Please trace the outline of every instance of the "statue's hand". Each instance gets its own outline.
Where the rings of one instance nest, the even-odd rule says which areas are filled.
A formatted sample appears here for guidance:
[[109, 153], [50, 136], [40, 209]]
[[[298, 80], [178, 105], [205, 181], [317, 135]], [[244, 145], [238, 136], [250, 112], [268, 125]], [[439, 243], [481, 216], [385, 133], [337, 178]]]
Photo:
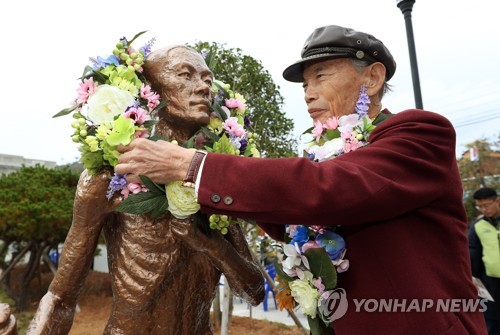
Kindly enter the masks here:
[[15, 315], [11, 315], [10, 307], [9, 305], [4, 303], [0, 303], [0, 335], [13, 335], [17, 334], [16, 324], [16, 320], [14, 316]]
[[173, 218], [170, 221], [171, 230], [175, 237], [184, 242], [189, 247], [194, 250], [202, 252], [206, 252], [211, 255], [215, 255], [219, 249], [221, 251], [227, 242], [219, 231], [212, 231], [210, 236], [208, 236], [198, 228], [196, 228], [192, 221]]

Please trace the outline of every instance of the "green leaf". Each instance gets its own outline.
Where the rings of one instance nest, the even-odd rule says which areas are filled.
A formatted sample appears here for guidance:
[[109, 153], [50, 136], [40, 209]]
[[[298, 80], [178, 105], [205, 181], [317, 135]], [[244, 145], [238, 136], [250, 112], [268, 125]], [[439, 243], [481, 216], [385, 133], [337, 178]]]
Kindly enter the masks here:
[[95, 71], [97, 72], [93, 72], [93, 74], [91, 76], [98, 82], [102, 84], [104, 84], [109, 80], [109, 76], [106, 75], [99, 71]]
[[219, 141], [219, 136], [218, 136], [207, 128], [206, 127], [202, 127], [201, 129], [204, 134], [212, 141], [215, 142]]
[[224, 121], [227, 119], [227, 115], [226, 113], [217, 102], [214, 102], [211, 107], [212, 111], [223, 121]]
[[331, 139], [337, 138], [341, 136], [340, 131], [337, 129], [331, 130], [333, 129], [327, 129], [326, 133], [328, 141], [329, 140], [333, 140]]
[[80, 108], [82, 105], [82, 103], [78, 104], [76, 104], [71, 107], [67, 108], [64, 109], [59, 112], [52, 117], [53, 118], [54, 118], [66, 115], [70, 113], [78, 108]]
[[166, 196], [164, 196], [164, 200], [162, 204], [154, 209], [152, 210], [150, 214], [151, 218], [155, 218], [164, 213], [167, 212], [168, 208], [168, 201], [166, 198]]
[[153, 193], [160, 194], [163, 196], [166, 194], [165, 188], [159, 185], [154, 182], [148, 177], [144, 175], [139, 175], [140, 178], [143, 184]]
[[158, 134], [156, 134], [152, 136], [149, 139], [149, 140], [154, 141], [160, 141], [158, 140], [168, 141], [168, 138], [165, 137]]
[[293, 281], [294, 279], [285, 273], [282, 268], [281, 264], [278, 264], [276, 259], [275, 261], [274, 259], [273, 263], [276, 270], [277, 275], [284, 280], [285, 280], [288, 282]]
[[129, 41], [128, 42], [129, 47], [133, 42], [136, 39], [143, 34], [147, 32], [147, 31], [148, 30], [144, 31], [138, 33]]
[[[167, 199], [164, 195], [160, 195], [156, 193], [150, 192], [143, 192], [139, 193], [130, 195], [124, 200], [116, 207], [115, 211], [139, 215], [149, 213], [157, 210], [157, 208], [163, 208], [168, 207]], [[167, 203], [167, 205], [164, 204]]]
[[332, 329], [323, 323], [321, 319], [318, 317], [313, 318], [309, 316], [307, 316], [307, 318], [310, 330], [311, 335], [325, 335], [332, 334]]
[[329, 256], [324, 248], [308, 248], [304, 253], [309, 262], [310, 268], [312, 273], [315, 278], [322, 278], [322, 282], [327, 290], [334, 289], [337, 285], [337, 273], [335, 267], [332, 263]]
[[158, 123], [158, 120], [152, 119], [154, 120], [148, 120], [143, 123], [143, 125], [145, 128], [149, 128]]
[[93, 75], [94, 71], [94, 69], [90, 66], [86, 65], [88, 66], [85, 66], [82, 76], [79, 78], [80, 80], [87, 79]]
[[187, 148], [194, 148], [195, 144], [195, 137], [199, 134], [197, 133], [194, 135], [182, 144], [182, 147]]

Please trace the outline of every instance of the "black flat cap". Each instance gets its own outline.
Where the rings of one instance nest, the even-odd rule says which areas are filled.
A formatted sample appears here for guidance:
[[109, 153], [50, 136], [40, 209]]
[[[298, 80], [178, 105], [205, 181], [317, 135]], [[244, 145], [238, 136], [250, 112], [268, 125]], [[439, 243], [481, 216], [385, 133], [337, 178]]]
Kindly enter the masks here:
[[303, 82], [303, 77], [304, 65], [308, 63], [323, 60], [338, 58], [351, 58], [365, 60], [370, 63], [377, 62], [381, 62], [386, 67], [386, 80], [388, 80], [394, 75], [396, 68], [396, 64], [390, 52], [380, 40], [369, 34], [356, 31], [352, 29], [334, 25], [317, 28], [307, 39], [301, 53], [302, 59], [293, 64], [284, 70], [283, 77], [287, 80], [293, 82]]

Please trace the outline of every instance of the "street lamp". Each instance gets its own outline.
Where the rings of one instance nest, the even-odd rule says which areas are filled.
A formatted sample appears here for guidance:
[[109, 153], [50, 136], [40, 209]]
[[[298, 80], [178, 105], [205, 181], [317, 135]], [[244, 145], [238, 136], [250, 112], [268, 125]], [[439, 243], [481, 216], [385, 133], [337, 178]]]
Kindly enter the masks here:
[[415, 47], [411, 17], [412, 8], [416, 0], [397, 0], [397, 6], [402, 12], [404, 16], [405, 20], [407, 36], [411, 67], [412, 76], [414, 93], [416, 108], [423, 109], [423, 106], [419, 79], [417, 63]]

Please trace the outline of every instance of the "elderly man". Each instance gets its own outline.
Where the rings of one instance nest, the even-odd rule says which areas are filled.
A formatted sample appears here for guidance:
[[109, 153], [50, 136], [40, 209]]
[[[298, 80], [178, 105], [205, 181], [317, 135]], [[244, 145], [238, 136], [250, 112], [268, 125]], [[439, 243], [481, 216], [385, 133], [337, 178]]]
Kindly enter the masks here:
[[[345, 315], [334, 321], [335, 334], [486, 334], [484, 321], [479, 310], [455, 305], [457, 301], [478, 306], [475, 289], [472, 283], [466, 236], [466, 218], [462, 200], [462, 189], [455, 158], [455, 131], [448, 120], [432, 112], [412, 109], [393, 114], [382, 108], [381, 100], [389, 79], [394, 75], [396, 64], [386, 46], [372, 35], [346, 28], [332, 25], [316, 29], [308, 38], [302, 50], [302, 58], [283, 72], [286, 80], [303, 83], [307, 111], [318, 129], [336, 127], [328, 122], [333, 116], [340, 118], [354, 113], [359, 100], [367, 107], [364, 111], [376, 126], [369, 136], [369, 144], [355, 151], [345, 145], [343, 155], [318, 162], [302, 158], [272, 159], [235, 157], [180, 148], [167, 142], [152, 143], [138, 139], [124, 148], [116, 171], [133, 175], [145, 174], [161, 184], [174, 180], [193, 179], [196, 184], [198, 201], [205, 213], [222, 213], [256, 220], [275, 238], [282, 238], [285, 224], [306, 225], [341, 226], [337, 231], [346, 241], [350, 266], [349, 271], [339, 274], [337, 287], [345, 289], [349, 304]], [[361, 303], [367, 300], [377, 303], [397, 303], [396, 308], [374, 311]], [[200, 167], [190, 161], [203, 154]], [[348, 145], [358, 143], [351, 139], [341, 138]], [[199, 172], [191, 179], [190, 168]], [[417, 304], [411, 309], [405, 302]], [[426, 309], [421, 305], [424, 300], [428, 303]]]
[[[116, 203], [106, 200], [106, 191], [109, 181], [109, 174], [88, 176], [85, 171], [81, 176], [77, 189], [74, 208], [74, 219], [65, 243], [58, 271], [46, 295], [42, 298], [37, 312], [28, 329], [27, 334], [67, 334], [71, 328], [76, 302], [89, 270], [101, 231], [105, 236], [113, 294], [113, 303], [111, 315], [105, 329], [105, 334], [212, 334], [209, 312], [222, 272], [227, 279], [233, 291], [255, 305], [263, 300], [263, 277], [253, 260], [241, 230], [237, 225], [231, 226], [226, 237], [215, 231], [209, 237], [200, 231], [195, 232], [190, 220], [178, 220], [168, 214], [153, 220], [146, 215], [142, 216], [113, 212]], [[156, 126], [156, 133], [182, 143], [194, 134], [202, 126], [209, 122], [209, 103], [212, 98], [211, 86], [213, 77], [204, 60], [196, 51], [184, 46], [176, 46], [155, 51], [149, 55], [144, 66], [144, 74], [154, 88], [168, 104], [159, 114], [159, 122]]]

